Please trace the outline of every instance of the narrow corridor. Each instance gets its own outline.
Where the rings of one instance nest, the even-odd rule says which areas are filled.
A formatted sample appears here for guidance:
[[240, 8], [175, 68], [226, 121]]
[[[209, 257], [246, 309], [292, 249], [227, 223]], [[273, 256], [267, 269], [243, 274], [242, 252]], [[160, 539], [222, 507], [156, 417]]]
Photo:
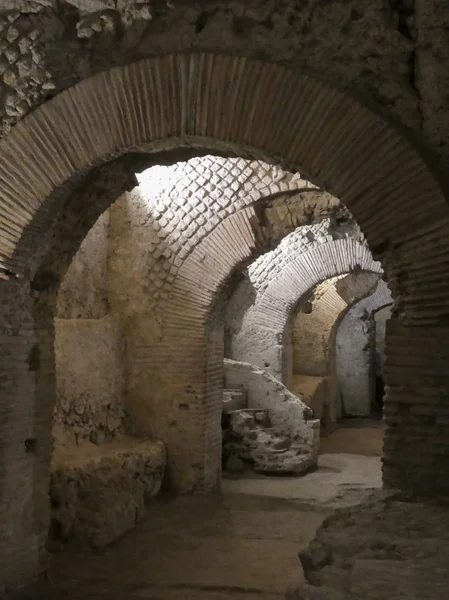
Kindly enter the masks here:
[[223, 493], [205, 497], [184, 497], [173, 500], [156, 500], [149, 510], [147, 518], [133, 531], [102, 553], [94, 554], [73, 548], [54, 554], [51, 572], [51, 589], [42, 590], [42, 598], [53, 600], [64, 598], [68, 600], [190, 600], [259, 599], [272, 600], [285, 598], [286, 589], [302, 576], [298, 552], [306, 547], [315, 535], [317, 529], [333, 508], [357, 503], [373, 489], [380, 487], [380, 457], [348, 453], [352, 450], [368, 453], [367, 446], [360, 442], [369, 438], [371, 454], [380, 454], [382, 429], [375, 426], [361, 429], [353, 427], [339, 429], [323, 441], [323, 448], [331, 453], [320, 455], [320, 468], [301, 477], [269, 477], [253, 475], [249, 478], [226, 478], [223, 482]]

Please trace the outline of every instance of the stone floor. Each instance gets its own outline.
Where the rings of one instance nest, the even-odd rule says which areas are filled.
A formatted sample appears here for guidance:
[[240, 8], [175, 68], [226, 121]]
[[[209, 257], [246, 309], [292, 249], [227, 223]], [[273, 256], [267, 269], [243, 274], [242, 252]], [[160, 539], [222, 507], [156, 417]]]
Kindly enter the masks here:
[[380, 451], [382, 431], [376, 426], [364, 428], [363, 435], [357, 427], [338, 430], [324, 441], [318, 469], [301, 477], [270, 477], [258, 476], [224, 479], [222, 494], [208, 497], [186, 497], [175, 500], [158, 500], [150, 507], [147, 517], [138, 528], [101, 553], [82, 552], [72, 548], [54, 555], [50, 575], [51, 585], [30, 593], [29, 599], [65, 600], [190, 600], [255, 599], [272, 600], [285, 598], [286, 589], [303, 577], [298, 552], [305, 549], [326, 517], [337, 507], [356, 505], [374, 489], [380, 487]]

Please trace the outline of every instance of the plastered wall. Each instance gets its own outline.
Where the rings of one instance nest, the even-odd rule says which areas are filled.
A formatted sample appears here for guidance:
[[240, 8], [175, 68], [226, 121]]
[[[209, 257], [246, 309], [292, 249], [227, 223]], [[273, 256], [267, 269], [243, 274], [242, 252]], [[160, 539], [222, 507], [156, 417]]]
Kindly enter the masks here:
[[101, 444], [112, 440], [125, 432], [130, 425], [125, 406], [125, 371], [124, 367], [125, 347], [120, 320], [109, 314], [108, 288], [109, 284], [109, 233], [110, 215], [108, 211], [99, 218], [82, 243], [63, 279], [58, 296], [57, 315], [55, 322], [56, 399], [53, 421], [53, 432], [56, 450], [68, 444], [76, 444], [82, 440], [87, 440], [95, 444]]

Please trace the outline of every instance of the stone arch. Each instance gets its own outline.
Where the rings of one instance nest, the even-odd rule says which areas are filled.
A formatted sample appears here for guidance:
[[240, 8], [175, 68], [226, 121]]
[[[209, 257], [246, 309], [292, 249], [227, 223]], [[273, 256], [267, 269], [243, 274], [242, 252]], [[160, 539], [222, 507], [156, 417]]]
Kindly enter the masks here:
[[[447, 276], [448, 207], [439, 183], [417, 150], [385, 120], [347, 95], [299, 72], [277, 64], [230, 56], [188, 53], [148, 59], [97, 75], [66, 90], [22, 120], [0, 144], [0, 263], [6, 283], [2, 282], [4, 309], [1, 315], [2, 355], [9, 357], [2, 374], [10, 398], [3, 422], [8, 448], [2, 469], [15, 445], [7, 430], [16, 430], [18, 437], [28, 437], [40, 429], [44, 411], [35, 405], [35, 372], [51, 368], [52, 358], [45, 348], [37, 358], [33, 305], [26, 279], [34, 273], [51, 225], [71, 187], [100, 165], [134, 150], [150, 152], [181, 147], [203, 148], [273, 160], [278, 159], [291, 170], [302, 170], [343, 201], [362, 228], [375, 255], [384, 257], [392, 289], [398, 298], [396, 320], [389, 324], [389, 355], [398, 365], [387, 374], [390, 391], [384, 477], [387, 484], [421, 488], [422, 472], [431, 467], [433, 489], [447, 489], [446, 464], [434, 439], [436, 412], [429, 406], [435, 394], [444, 399], [449, 384], [445, 378], [436, 387], [428, 386], [428, 374], [446, 374], [446, 359], [441, 350], [447, 347], [447, 292], [434, 282]], [[20, 478], [8, 470], [7, 487], [25, 499], [24, 480], [33, 481], [42, 499], [46, 496], [45, 473], [50, 442], [42, 440], [38, 457], [25, 457]], [[44, 547], [45, 510], [37, 509], [38, 535], [33, 521], [23, 535], [24, 547]], [[410, 396], [403, 383], [414, 386], [414, 405], [429, 411], [434, 420], [424, 427], [418, 413], [411, 413]], [[407, 443], [416, 450], [413, 424], [420, 428], [420, 450], [412, 461]], [[402, 361], [401, 348], [405, 345], [411, 361]], [[201, 395], [194, 400], [199, 408], [207, 399]], [[201, 434], [203, 452], [207, 448], [206, 438]], [[50, 339], [52, 333], [43, 331], [42, 336]], [[191, 394], [189, 389], [181, 389], [183, 396]], [[424, 291], [427, 303], [420, 302]]]

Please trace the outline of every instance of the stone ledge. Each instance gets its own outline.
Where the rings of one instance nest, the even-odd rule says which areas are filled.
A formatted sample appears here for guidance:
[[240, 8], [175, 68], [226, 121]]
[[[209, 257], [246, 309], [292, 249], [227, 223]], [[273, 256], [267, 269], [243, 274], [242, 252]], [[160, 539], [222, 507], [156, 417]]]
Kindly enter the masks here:
[[50, 494], [52, 514], [51, 541], [74, 541], [93, 548], [101, 548], [112, 542], [134, 527], [143, 516], [147, 502], [159, 493], [166, 463], [166, 453], [162, 442], [127, 439], [120, 442], [98, 446], [91, 444], [83, 444], [78, 451], [65, 449], [56, 453], [51, 473]]

